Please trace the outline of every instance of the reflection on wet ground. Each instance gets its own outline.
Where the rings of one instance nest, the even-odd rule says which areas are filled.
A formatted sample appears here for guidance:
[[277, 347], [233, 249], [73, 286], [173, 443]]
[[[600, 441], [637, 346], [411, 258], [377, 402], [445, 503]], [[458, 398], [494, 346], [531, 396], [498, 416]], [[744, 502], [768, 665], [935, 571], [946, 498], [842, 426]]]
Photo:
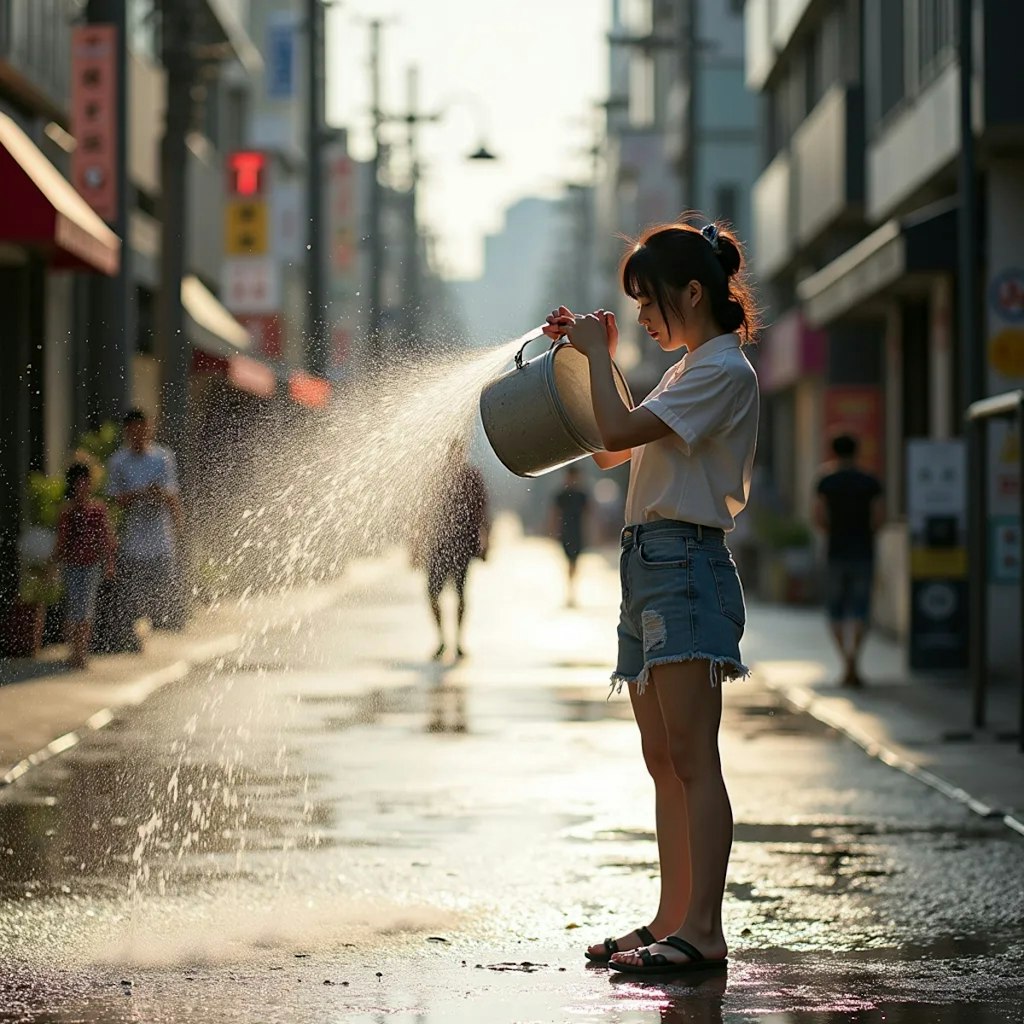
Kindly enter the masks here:
[[[576, 664], [522, 670], [522, 684], [510, 685], [507, 665], [339, 664], [272, 637], [266, 653], [229, 674], [191, 678], [25, 778], [0, 798], [0, 1022], [154, 1022], [384, 1021], [456, 1024], [463, 1021], [880, 1023], [931, 1024], [1020, 1021], [1024, 931], [1024, 849], [1012, 835], [881, 766], [754, 686], [731, 688], [723, 741], [738, 820], [726, 911], [732, 963], [727, 974], [641, 982], [584, 965], [585, 945], [624, 928], [655, 901], [656, 858], [648, 783], [639, 766], [628, 701], [572, 677]], [[352, 610], [331, 612], [317, 629], [327, 637], [351, 622]]]

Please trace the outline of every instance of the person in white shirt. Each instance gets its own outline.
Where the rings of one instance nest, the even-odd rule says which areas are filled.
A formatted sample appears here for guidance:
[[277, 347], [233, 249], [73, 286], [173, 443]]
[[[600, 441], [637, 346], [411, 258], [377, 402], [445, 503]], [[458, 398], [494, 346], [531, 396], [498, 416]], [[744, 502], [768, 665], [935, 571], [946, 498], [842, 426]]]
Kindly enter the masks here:
[[177, 544], [182, 518], [175, 457], [169, 450], [152, 442], [149, 419], [140, 409], [131, 409], [123, 418], [123, 445], [109, 459], [107, 490], [123, 511], [116, 575], [116, 582], [123, 614], [131, 622], [147, 616], [157, 628], [169, 626], [175, 620], [175, 581]]
[[722, 904], [734, 822], [720, 764], [718, 736], [722, 707], [721, 681], [747, 675], [738, 650], [746, 619], [742, 585], [724, 537], [747, 502], [757, 435], [759, 400], [757, 377], [741, 348], [757, 331], [757, 309], [743, 277], [742, 245], [720, 226], [679, 223], [652, 228], [626, 253], [621, 270], [623, 288], [639, 305], [638, 321], [662, 350], [685, 353], [638, 408], [626, 407], [613, 381], [612, 362], [619, 336], [614, 314], [602, 310], [578, 317], [563, 305], [548, 317], [547, 334], [567, 338], [588, 358], [594, 411], [606, 451], [594, 457], [602, 469], [631, 462], [620, 563], [623, 596], [614, 687], [627, 684], [640, 733], [643, 756], [654, 781], [661, 884], [661, 900], [651, 924], [589, 948], [586, 957], [630, 974], [658, 974], [725, 966], [727, 950], [722, 921]]

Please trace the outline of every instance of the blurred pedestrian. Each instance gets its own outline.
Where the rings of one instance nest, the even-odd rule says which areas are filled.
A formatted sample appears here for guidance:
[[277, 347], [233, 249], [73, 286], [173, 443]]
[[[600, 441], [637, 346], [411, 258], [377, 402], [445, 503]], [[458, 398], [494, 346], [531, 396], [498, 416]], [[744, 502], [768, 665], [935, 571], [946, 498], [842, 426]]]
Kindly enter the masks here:
[[143, 411], [136, 408], [127, 412], [123, 419], [123, 443], [108, 463], [108, 491], [124, 512], [117, 564], [116, 581], [122, 612], [132, 623], [147, 616], [155, 628], [170, 628], [176, 614], [176, 558], [182, 523], [182, 517], [175, 457], [168, 449], [152, 442], [150, 421]]
[[832, 634], [844, 665], [841, 685], [859, 688], [864, 684], [857, 665], [868, 629], [874, 574], [874, 535], [883, 523], [882, 485], [876, 477], [857, 466], [858, 440], [851, 435], [843, 434], [833, 438], [832, 449], [836, 460], [835, 469], [818, 480], [814, 522], [827, 534], [826, 606]]
[[469, 566], [474, 558], [486, 558], [489, 541], [490, 523], [486, 488], [480, 471], [469, 463], [466, 445], [462, 442], [454, 442], [450, 447], [440, 478], [438, 496], [425, 530], [424, 546], [430, 608], [437, 627], [439, 645], [433, 656], [434, 660], [441, 660], [447, 651], [440, 602], [441, 595], [447, 584], [453, 584], [458, 601], [455, 634], [455, 654], [457, 659], [463, 658], [462, 633], [466, 610], [466, 588]]
[[590, 500], [587, 492], [582, 485], [582, 479], [579, 466], [572, 464], [566, 470], [564, 487], [553, 499], [551, 511], [551, 532], [560, 542], [567, 559], [567, 607], [575, 606], [575, 583], [578, 559], [585, 546], [585, 525]]
[[99, 587], [104, 574], [109, 578], [114, 573], [116, 541], [106, 506], [93, 495], [93, 478], [90, 466], [82, 461], [69, 465], [66, 475], [67, 504], [60, 514], [54, 559], [61, 565], [64, 589], [64, 613], [67, 638], [71, 651], [70, 664], [76, 668], [83, 668], [87, 665]]
[[745, 625], [745, 605], [739, 577], [724, 537], [747, 502], [756, 441], [759, 404], [757, 378], [740, 345], [756, 332], [757, 312], [742, 274], [742, 247], [732, 234], [712, 223], [701, 228], [681, 222], [650, 229], [628, 253], [621, 266], [622, 289], [639, 304], [638, 321], [664, 352], [686, 352], [639, 407], [629, 409], [617, 390], [611, 367], [619, 336], [614, 314], [601, 310], [581, 318], [562, 306], [548, 317], [548, 334], [567, 337], [589, 360], [592, 402], [605, 451], [594, 458], [603, 469], [631, 461], [620, 561], [622, 589], [618, 660], [612, 686], [627, 684], [641, 739], [642, 754], [655, 786], [655, 816], [661, 878], [660, 903], [650, 924], [588, 948], [587, 957], [629, 974], [660, 974], [725, 966], [727, 948], [721, 912], [734, 823], [718, 750], [723, 681], [747, 675], [738, 647]]

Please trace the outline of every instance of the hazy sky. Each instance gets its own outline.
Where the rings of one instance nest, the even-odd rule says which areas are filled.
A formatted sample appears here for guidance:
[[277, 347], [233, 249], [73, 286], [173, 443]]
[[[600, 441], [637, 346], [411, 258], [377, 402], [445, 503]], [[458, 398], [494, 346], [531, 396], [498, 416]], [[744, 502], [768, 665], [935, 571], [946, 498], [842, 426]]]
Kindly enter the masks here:
[[[607, 95], [607, 34], [610, 0], [347, 0], [328, 14], [328, 118], [334, 123], [349, 127], [356, 157], [369, 156], [368, 19], [378, 17], [387, 21], [383, 34], [383, 109], [405, 113], [407, 68], [415, 63], [420, 69], [420, 106], [425, 112], [447, 111], [442, 123], [421, 127], [420, 146], [425, 173], [421, 195], [421, 218], [437, 235], [446, 277], [476, 276], [481, 268], [483, 235], [500, 227], [504, 208], [523, 195], [557, 193], [562, 182], [587, 175], [590, 161], [584, 152], [592, 140], [597, 117], [593, 104]], [[478, 145], [481, 126], [488, 146], [501, 158], [494, 162], [468, 162], [464, 157]]]

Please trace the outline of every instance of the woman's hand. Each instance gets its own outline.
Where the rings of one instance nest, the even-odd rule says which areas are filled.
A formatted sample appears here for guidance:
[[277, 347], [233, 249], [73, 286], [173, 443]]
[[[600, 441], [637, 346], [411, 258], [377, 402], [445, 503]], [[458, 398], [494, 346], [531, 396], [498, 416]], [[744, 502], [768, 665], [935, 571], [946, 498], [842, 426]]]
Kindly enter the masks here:
[[567, 328], [572, 325], [575, 320], [575, 316], [569, 308], [563, 305], [551, 312], [545, 319], [546, 323], [543, 329], [544, 334], [554, 340], [561, 340], [565, 335]]
[[575, 317], [573, 324], [566, 329], [566, 335], [572, 344], [589, 359], [606, 351], [613, 359], [618, 341], [618, 330], [614, 314], [604, 310], [598, 310], [591, 314]]

